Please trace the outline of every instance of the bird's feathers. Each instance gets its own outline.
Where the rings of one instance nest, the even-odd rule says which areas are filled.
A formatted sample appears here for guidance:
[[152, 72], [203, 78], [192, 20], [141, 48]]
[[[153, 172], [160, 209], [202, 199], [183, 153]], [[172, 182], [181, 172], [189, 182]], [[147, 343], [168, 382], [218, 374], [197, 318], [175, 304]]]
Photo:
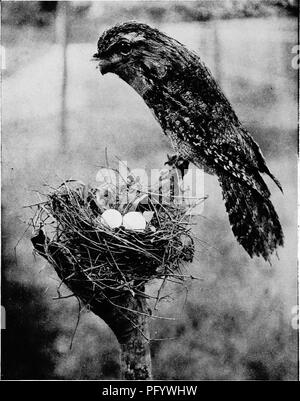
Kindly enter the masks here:
[[[140, 94], [159, 122], [164, 132], [170, 139], [175, 149], [182, 157], [200, 167], [204, 167], [207, 172], [218, 176], [223, 192], [226, 207], [234, 234], [250, 255], [261, 255], [267, 259], [277, 246], [283, 244], [283, 236], [278, 217], [270, 200], [270, 192], [260, 173], [268, 174], [282, 191], [280, 183], [269, 170], [259, 147], [238, 119], [231, 105], [208, 69], [196, 54], [174, 39], [147, 25], [134, 22], [129, 22], [114, 27], [105, 32], [98, 41], [98, 57], [106, 60], [110, 65], [110, 72], [116, 73]], [[122, 42], [126, 41], [126, 54], [120, 50]]]
[[223, 176], [219, 176], [219, 181], [221, 185], [226, 208], [231, 226], [234, 234], [240, 243], [250, 256], [263, 256], [264, 259], [269, 261], [272, 253], [277, 247], [283, 245], [283, 235], [278, 216], [270, 200], [262, 196], [255, 191], [230, 177]]

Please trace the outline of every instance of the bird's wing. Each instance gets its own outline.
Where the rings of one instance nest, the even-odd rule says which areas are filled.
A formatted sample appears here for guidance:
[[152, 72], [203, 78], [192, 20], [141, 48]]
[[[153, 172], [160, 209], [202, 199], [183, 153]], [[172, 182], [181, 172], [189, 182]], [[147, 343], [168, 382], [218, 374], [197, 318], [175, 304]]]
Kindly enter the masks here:
[[[258, 170], [254, 163], [249, 163], [249, 157], [245, 153], [243, 148], [237, 143], [234, 145], [224, 142], [223, 144], [218, 141], [217, 143], [210, 142], [209, 146], [202, 146], [199, 150], [200, 153], [204, 153], [208, 166], [215, 170], [218, 176], [222, 175], [229, 176], [236, 179], [241, 182], [254, 189], [261, 195], [267, 198], [270, 196], [269, 190], [264, 181], [260, 175]], [[194, 143], [195, 148], [199, 147]]]
[[169, 119], [172, 120], [173, 129], [182, 141], [190, 144], [193, 151], [193, 162], [197, 162], [197, 155], [201, 160], [205, 160], [206, 167], [215, 171], [216, 173], [231, 176], [243, 182], [248, 186], [252, 188], [265, 197], [269, 197], [270, 193], [259, 173], [259, 166], [257, 156], [257, 150], [251, 144], [248, 137], [245, 134], [237, 118], [228, 101], [220, 101], [216, 99], [215, 103], [210, 105], [206, 102], [195, 92], [180, 90], [184, 85], [179, 83], [176, 90], [167, 86], [161, 86], [160, 89], [167, 100], [172, 106], [172, 113], [169, 112]]

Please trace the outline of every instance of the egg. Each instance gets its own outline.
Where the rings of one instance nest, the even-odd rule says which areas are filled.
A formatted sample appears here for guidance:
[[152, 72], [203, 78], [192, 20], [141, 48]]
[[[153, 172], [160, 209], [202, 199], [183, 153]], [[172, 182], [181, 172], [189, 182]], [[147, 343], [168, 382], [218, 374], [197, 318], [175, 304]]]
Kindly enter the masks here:
[[104, 211], [101, 217], [101, 223], [111, 228], [117, 228], [121, 226], [122, 224], [122, 217], [121, 213], [117, 210], [113, 209], [106, 209], [108, 210]]
[[144, 217], [141, 213], [137, 212], [127, 212], [123, 217], [123, 226], [127, 229], [141, 231], [145, 229], [146, 227], [146, 221]]
[[147, 223], [149, 223], [152, 219], [154, 215], [154, 212], [150, 211], [146, 211], [142, 213], [144, 214], [143, 215]]

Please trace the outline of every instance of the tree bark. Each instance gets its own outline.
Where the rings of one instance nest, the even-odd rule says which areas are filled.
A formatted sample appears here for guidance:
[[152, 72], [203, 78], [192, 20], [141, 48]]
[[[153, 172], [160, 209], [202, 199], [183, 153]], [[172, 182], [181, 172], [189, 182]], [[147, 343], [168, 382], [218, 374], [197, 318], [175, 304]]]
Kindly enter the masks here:
[[[120, 345], [121, 351], [120, 363], [121, 369], [121, 378], [127, 380], [148, 380], [152, 378], [151, 369], [151, 359], [149, 343], [150, 336], [149, 331], [149, 311], [147, 303], [147, 299], [144, 293], [144, 288], [141, 284], [139, 294], [134, 294], [128, 291], [116, 296], [110, 289], [104, 294], [104, 298], [101, 302], [85, 295], [90, 291], [92, 292], [91, 288], [77, 280], [67, 282], [68, 288], [84, 302], [89, 299], [88, 303], [92, 312], [105, 321], [115, 334]], [[73, 266], [57, 245], [51, 243], [42, 230], [31, 239], [34, 249], [51, 263], [61, 280], [73, 271]], [[81, 294], [85, 294], [84, 298]]]
[[151, 359], [149, 343], [150, 334], [149, 332], [147, 300], [141, 296], [139, 296], [129, 300], [131, 309], [139, 312], [130, 318], [132, 323], [128, 322], [129, 333], [126, 335], [122, 335], [118, 338], [121, 348], [121, 371], [122, 379], [129, 380], [148, 380], [152, 378], [151, 371]]

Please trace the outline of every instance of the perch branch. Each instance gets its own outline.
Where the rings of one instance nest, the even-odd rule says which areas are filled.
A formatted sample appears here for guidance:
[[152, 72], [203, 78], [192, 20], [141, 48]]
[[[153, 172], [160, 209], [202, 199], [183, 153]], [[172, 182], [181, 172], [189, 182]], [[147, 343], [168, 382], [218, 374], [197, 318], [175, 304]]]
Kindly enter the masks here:
[[[107, 299], [99, 300], [91, 300], [89, 304], [91, 310], [98, 316], [104, 320], [113, 331], [117, 338], [121, 348], [121, 375], [123, 379], [132, 380], [144, 380], [151, 379], [151, 361], [149, 345], [149, 332], [148, 319], [149, 315], [146, 296], [133, 295], [129, 291], [118, 297], [118, 305], [112, 303], [108, 294]], [[36, 251], [53, 265], [60, 279], [64, 282], [61, 271], [71, 271], [73, 266], [66, 256], [58, 246], [50, 242], [41, 229], [31, 240]], [[73, 282], [71, 286], [68, 280], [68, 285], [71, 290], [78, 294], [80, 283]], [[107, 289], [108, 293], [112, 290]]]

